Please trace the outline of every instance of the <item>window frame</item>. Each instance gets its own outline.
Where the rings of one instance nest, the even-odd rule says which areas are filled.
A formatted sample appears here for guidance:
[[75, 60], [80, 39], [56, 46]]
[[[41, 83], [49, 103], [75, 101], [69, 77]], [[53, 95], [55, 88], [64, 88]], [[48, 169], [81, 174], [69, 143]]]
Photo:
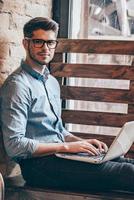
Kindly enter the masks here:
[[61, 38], [68, 38], [69, 36], [69, 23], [70, 7], [70, 0], [53, 0], [53, 4], [52, 11], [53, 15], [52, 18], [58, 23], [59, 23], [60, 28], [59, 30], [58, 37]]

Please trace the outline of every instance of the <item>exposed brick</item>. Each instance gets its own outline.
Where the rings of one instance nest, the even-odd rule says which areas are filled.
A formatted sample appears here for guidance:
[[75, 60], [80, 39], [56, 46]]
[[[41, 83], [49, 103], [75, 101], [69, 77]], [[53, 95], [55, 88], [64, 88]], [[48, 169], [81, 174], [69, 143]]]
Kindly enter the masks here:
[[8, 59], [0, 59], [0, 72], [4, 74], [6, 74], [4, 73], [8, 74], [10, 70], [10, 67], [8, 67], [7, 60]]
[[38, 4], [31, 4], [27, 3], [26, 8], [26, 15], [33, 17], [42, 16], [48, 16], [49, 17], [51, 13], [49, 13], [48, 8], [42, 5]]
[[5, 80], [8, 76], [11, 70], [10, 69], [10, 68], [7, 63], [7, 60], [1, 59], [0, 60], [0, 87], [2, 85]]
[[13, 71], [18, 67], [19, 67], [21, 59], [25, 57], [25, 53], [24, 49], [22, 45], [23, 33], [23, 26], [31, 17], [42, 16], [46, 16], [51, 17], [52, 0], [22, 0], [24, 1], [18, 0], [4, 0], [3, 3], [0, 3], [0, 17], [1, 21], [0, 26], [0, 50], [1, 48], [0, 55], [0, 86], [4, 81], [7, 77]]
[[42, 4], [42, 5], [50, 7], [52, 4], [52, 0], [31, 0], [33, 4], [33, 1], [35, 3]]
[[20, 13], [18, 14], [24, 15], [25, 13], [25, 2], [24, 1], [16, 0], [4, 0], [4, 3], [1, 10], [3, 12]]
[[10, 47], [10, 57], [13, 58], [19, 58], [20, 59], [24, 57], [25, 56], [25, 52], [23, 46], [20, 46], [11, 44]]
[[[22, 46], [23, 30], [22, 31], [23, 26], [31, 17], [42, 16], [51, 16], [51, 14], [52, 0], [1, 0], [0, 3], [0, 87], [11, 72], [12, 73], [15, 69], [19, 67], [20, 65], [21, 58], [25, 57], [25, 52]], [[12, 171], [16, 175], [17, 170], [10, 164], [11, 169], [7, 168], [7, 164], [4, 159], [4, 164], [0, 164], [0, 169], [6, 169], [5, 173], [8, 173], [8, 175], [12, 175]]]
[[17, 68], [20, 66], [20, 59], [14, 58], [10, 58], [5, 60], [1, 59], [0, 60], [0, 87], [1, 85], [9, 75], [10, 74]]
[[23, 31], [22, 30], [24, 25], [29, 19], [30, 21], [30, 17], [23, 15], [25, 16], [22, 16], [16, 13], [13, 13], [11, 16], [10, 20], [10, 24], [9, 28], [12, 30], [15, 29]]
[[4, 78], [5, 78], [10, 74], [17, 68], [20, 66], [20, 61], [21, 63], [20, 59], [19, 59], [15, 57], [16, 58], [11, 58], [4, 60], [6, 59], [0, 59], [0, 73], [4, 80]]
[[8, 32], [9, 31], [3, 30], [5, 31], [0, 30], [0, 43], [9, 43], [10, 41], [8, 35], [9, 37]]
[[20, 44], [22, 40], [23, 36], [23, 31], [21, 30], [6, 30], [8, 31], [4, 31], [0, 33], [0, 42], [7, 43], [13, 43]]
[[7, 59], [9, 56], [9, 44], [5, 43], [0, 43], [0, 59]]
[[11, 58], [13, 57], [10, 57], [7, 62], [8, 62], [9, 70], [10, 68], [10, 73], [11, 73], [19, 67], [21, 62], [21, 59], [17, 57]]
[[9, 24], [10, 20], [9, 21], [10, 15], [11, 14], [5, 13], [0, 13], [0, 31], [2, 29], [3, 30], [7, 30], [9, 28]]
[[4, 5], [4, 1], [1, 0], [0, 3], [0, 11], [1, 11]]
[[9, 30], [5, 31], [4, 29], [3, 33], [1, 30], [0, 35], [0, 43], [15, 43], [20, 44], [23, 37], [23, 33], [21, 29], [21, 31], [13, 30]]

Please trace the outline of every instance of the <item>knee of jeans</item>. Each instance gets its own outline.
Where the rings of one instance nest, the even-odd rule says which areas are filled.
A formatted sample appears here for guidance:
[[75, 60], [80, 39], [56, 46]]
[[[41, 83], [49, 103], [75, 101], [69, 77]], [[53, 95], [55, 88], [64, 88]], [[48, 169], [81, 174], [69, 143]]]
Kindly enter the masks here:
[[134, 165], [130, 163], [122, 163], [121, 170], [121, 175], [126, 177], [127, 179], [129, 176], [129, 179], [133, 178], [134, 180]]

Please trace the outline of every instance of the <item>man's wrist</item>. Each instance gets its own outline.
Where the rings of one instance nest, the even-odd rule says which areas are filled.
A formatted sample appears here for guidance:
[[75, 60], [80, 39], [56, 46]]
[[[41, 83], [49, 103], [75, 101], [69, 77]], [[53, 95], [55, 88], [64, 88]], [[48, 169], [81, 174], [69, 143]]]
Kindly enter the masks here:
[[68, 144], [65, 142], [63, 143], [61, 143], [59, 147], [59, 149], [58, 147], [56, 153], [67, 152], [68, 152], [69, 148]]

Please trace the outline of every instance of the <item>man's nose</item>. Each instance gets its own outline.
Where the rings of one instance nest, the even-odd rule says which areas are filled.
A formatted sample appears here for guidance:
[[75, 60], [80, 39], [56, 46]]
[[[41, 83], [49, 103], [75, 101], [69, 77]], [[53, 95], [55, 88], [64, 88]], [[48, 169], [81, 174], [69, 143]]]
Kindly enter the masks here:
[[47, 43], [48, 42], [44, 42], [43, 46], [42, 47], [42, 48], [47, 49], [49, 49]]

